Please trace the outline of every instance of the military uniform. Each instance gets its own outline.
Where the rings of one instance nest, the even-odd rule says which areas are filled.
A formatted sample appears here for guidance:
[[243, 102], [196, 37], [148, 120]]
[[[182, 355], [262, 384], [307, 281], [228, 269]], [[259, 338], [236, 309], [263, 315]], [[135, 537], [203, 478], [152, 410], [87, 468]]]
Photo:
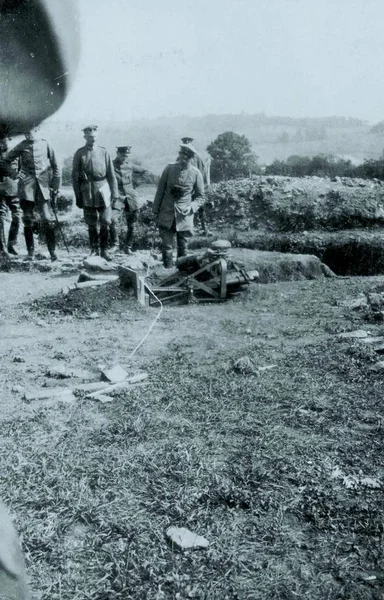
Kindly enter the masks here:
[[55, 234], [55, 217], [50, 200], [50, 191], [58, 191], [60, 184], [60, 172], [55, 153], [51, 145], [44, 139], [26, 139], [13, 148], [6, 156], [6, 161], [10, 166], [15, 160], [19, 160], [18, 185], [18, 195], [20, 199], [20, 205], [23, 213], [24, 233], [29, 257], [34, 255], [34, 240], [33, 236], [34, 214], [35, 208], [39, 212], [46, 238], [47, 246], [53, 260], [57, 258], [55, 251], [56, 247]]
[[[7, 150], [6, 142], [0, 149], [0, 159], [1, 163], [0, 170], [0, 252], [18, 255], [15, 247], [17, 240], [21, 218], [21, 210], [18, 195], [18, 182], [16, 178], [18, 173], [19, 165], [19, 161], [15, 160], [10, 166], [4, 160]], [[8, 238], [8, 243], [6, 246], [5, 235], [5, 224], [8, 209], [10, 210], [12, 218]]]
[[124, 211], [125, 218], [127, 226], [127, 232], [124, 245], [124, 250], [130, 254], [134, 239], [135, 231], [135, 227], [137, 222], [139, 205], [137, 194], [134, 188], [133, 181], [134, 174], [143, 175], [146, 170], [133, 162], [129, 157], [130, 146], [117, 147], [118, 153], [124, 158], [116, 157], [113, 161], [113, 165], [117, 181], [119, 197], [113, 204], [112, 209], [112, 222], [110, 228], [110, 243], [112, 247], [118, 245], [116, 225], [121, 215], [121, 211]]
[[193, 233], [193, 220], [194, 214], [205, 199], [203, 179], [199, 170], [190, 164], [185, 168], [178, 162], [168, 164], [164, 170], [160, 179], [154, 201], [153, 212], [159, 228], [159, 233], [162, 240], [163, 261], [166, 266], [172, 266], [172, 253], [173, 241], [176, 233], [178, 257], [185, 256], [187, 248], [187, 240]]
[[[105, 147], [87, 144], [76, 151], [73, 161], [72, 180], [77, 206], [84, 210], [84, 219], [88, 227], [91, 250], [99, 254], [99, 241], [102, 255], [106, 253], [108, 246], [108, 228], [111, 222], [111, 194], [113, 199], [118, 197], [117, 183], [110, 155]], [[97, 227], [98, 217], [100, 222], [100, 235]]]
[[[204, 162], [200, 155], [196, 152], [191, 161], [191, 164], [197, 168], [201, 172], [203, 179], [204, 185], [208, 186], [207, 172], [205, 166]], [[203, 204], [196, 213], [196, 221], [200, 221], [201, 228], [204, 234], [207, 234], [208, 232], [206, 224], [206, 219], [205, 208]], [[183, 137], [182, 140], [183, 144], [191, 144], [194, 140], [190, 137]]]

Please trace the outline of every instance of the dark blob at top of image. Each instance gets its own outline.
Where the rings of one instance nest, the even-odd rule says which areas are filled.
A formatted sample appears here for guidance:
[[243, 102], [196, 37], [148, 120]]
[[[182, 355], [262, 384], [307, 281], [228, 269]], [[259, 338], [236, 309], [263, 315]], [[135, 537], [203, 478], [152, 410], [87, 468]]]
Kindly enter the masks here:
[[0, 0], [0, 135], [14, 135], [22, 133], [54, 114], [63, 103], [74, 78], [79, 59], [80, 47], [77, 0]]

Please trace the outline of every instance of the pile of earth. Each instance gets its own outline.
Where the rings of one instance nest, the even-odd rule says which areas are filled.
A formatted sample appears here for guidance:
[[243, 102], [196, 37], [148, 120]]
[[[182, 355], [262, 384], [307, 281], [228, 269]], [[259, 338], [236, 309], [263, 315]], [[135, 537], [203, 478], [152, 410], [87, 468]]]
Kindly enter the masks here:
[[251, 178], [218, 183], [211, 186], [207, 199], [206, 210], [209, 221], [223, 227], [233, 226], [241, 230], [256, 229], [279, 232], [287, 232], [317, 230], [337, 230], [379, 226], [384, 226], [384, 187], [381, 181], [346, 178], [310, 177], [298, 178], [273, 176], [256, 176]]
[[41, 298], [30, 303], [30, 310], [35, 312], [43, 317], [50, 315], [62, 314], [66, 315], [83, 316], [90, 318], [97, 318], [103, 315], [114, 313], [118, 316], [126, 316], [128, 309], [128, 303], [130, 313], [134, 310], [140, 312], [140, 307], [133, 297], [132, 291], [119, 286], [119, 282], [109, 282], [102, 286], [90, 288], [70, 290], [66, 293], [62, 292], [57, 295], [47, 296]]

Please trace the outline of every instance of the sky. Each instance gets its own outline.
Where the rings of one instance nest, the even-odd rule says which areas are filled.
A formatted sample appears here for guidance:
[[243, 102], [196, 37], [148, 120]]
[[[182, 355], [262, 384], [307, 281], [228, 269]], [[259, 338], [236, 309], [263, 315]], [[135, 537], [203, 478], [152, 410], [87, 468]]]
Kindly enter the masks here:
[[120, 121], [182, 115], [195, 116], [214, 114], [264, 113], [269, 116], [311, 117], [344, 116], [360, 118], [372, 123], [384, 120], [384, 1], [377, 0], [191, 0], [77, 0], [80, 8], [81, 58], [74, 86], [55, 119], [96, 121], [107, 120]]

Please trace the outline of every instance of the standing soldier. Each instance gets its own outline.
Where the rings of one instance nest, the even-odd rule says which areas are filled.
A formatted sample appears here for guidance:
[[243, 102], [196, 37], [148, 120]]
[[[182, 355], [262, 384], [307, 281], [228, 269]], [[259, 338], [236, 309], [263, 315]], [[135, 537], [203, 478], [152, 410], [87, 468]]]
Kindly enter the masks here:
[[162, 250], [163, 264], [167, 269], [173, 266], [173, 242], [176, 233], [178, 258], [187, 254], [187, 240], [193, 233], [193, 216], [205, 199], [203, 178], [199, 170], [191, 164], [196, 151], [190, 144], [181, 144], [177, 161], [168, 165], [164, 170], [160, 179], [154, 201], [153, 212], [159, 228], [159, 233], [162, 240]]
[[58, 193], [60, 185], [60, 173], [55, 153], [51, 145], [44, 139], [39, 138], [39, 127], [35, 126], [25, 134], [26, 139], [13, 148], [6, 156], [6, 162], [10, 167], [14, 161], [19, 160], [18, 185], [18, 195], [20, 199], [20, 205], [23, 213], [24, 233], [29, 258], [32, 259], [34, 255], [34, 244], [33, 229], [35, 208], [39, 212], [47, 245], [52, 261], [57, 260], [55, 230], [55, 218], [51, 203], [51, 193], [54, 197]]
[[[0, 158], [1, 162], [0, 173], [0, 253], [6, 256], [9, 254], [17, 255], [16, 247], [21, 217], [21, 210], [19, 200], [17, 196], [18, 192], [18, 184], [17, 180], [18, 168], [18, 159], [10, 166], [4, 162], [5, 157], [8, 151], [8, 142], [6, 138], [0, 138]], [[8, 244], [6, 244], [5, 231], [5, 222], [8, 208], [11, 213], [11, 223], [8, 238]]]
[[112, 206], [112, 220], [109, 231], [110, 237], [110, 246], [111, 250], [117, 250], [119, 246], [118, 235], [116, 226], [120, 218], [123, 209], [127, 226], [127, 231], [124, 243], [124, 251], [127, 255], [132, 253], [132, 247], [134, 240], [136, 222], [137, 224], [139, 206], [137, 194], [134, 188], [133, 181], [134, 174], [143, 175], [147, 170], [133, 163], [129, 156], [131, 151], [131, 146], [118, 146], [116, 158], [112, 161], [118, 185], [119, 199], [114, 202]]
[[[77, 150], [73, 160], [72, 179], [76, 200], [76, 205], [84, 210], [84, 220], [88, 227], [90, 245], [92, 254], [100, 255], [107, 260], [111, 260], [108, 250], [109, 227], [111, 223], [111, 196], [113, 201], [118, 199], [117, 183], [111, 158], [105, 147], [95, 145], [99, 128], [95, 125], [89, 125], [82, 130], [86, 141], [85, 145]], [[98, 231], [98, 219], [101, 226]]]
[[[196, 167], [200, 171], [202, 175], [204, 184], [207, 190], [209, 184], [208, 180], [207, 171], [203, 160], [200, 156], [196, 151], [193, 159], [192, 160], [192, 165]], [[204, 235], [208, 235], [210, 233], [207, 228], [206, 223], [206, 219], [205, 208], [203, 204], [199, 209], [196, 214], [196, 220], [200, 220], [201, 227]], [[181, 140], [183, 144], [191, 144], [195, 140], [190, 137], [182, 137]]]

